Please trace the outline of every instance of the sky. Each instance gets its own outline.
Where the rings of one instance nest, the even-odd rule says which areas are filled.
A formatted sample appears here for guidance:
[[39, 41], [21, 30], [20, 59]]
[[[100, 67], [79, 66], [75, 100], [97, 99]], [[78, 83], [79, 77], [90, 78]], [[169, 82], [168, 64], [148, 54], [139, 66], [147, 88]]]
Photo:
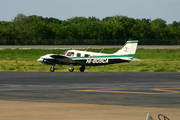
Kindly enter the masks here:
[[101, 20], [106, 17], [119, 15], [126, 16], [130, 18], [138, 19], [142, 19], [144, 18], [153, 20], [159, 18], [163, 19], [168, 23], [166, 24], [170, 24], [174, 21], [180, 22], [180, 0], [0, 0], [0, 21], [12, 21], [17, 15], [17, 14], [21, 13], [27, 16], [34, 15], [45, 17], [52, 17], [61, 20], [66, 20], [77, 16], [78, 17], [84, 17], [88, 18], [93, 16], [100, 19]]

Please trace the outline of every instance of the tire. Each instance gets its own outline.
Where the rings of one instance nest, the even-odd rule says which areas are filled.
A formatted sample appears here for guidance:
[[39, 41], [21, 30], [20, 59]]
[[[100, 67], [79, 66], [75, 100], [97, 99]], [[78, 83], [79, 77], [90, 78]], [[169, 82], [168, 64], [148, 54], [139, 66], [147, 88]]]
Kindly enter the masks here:
[[50, 69], [51, 72], [54, 72], [55, 70], [54, 66], [53, 68], [52, 66]]
[[70, 69], [72, 68], [69, 68], [69, 72], [73, 72], [74, 70], [74, 68]]
[[80, 67], [80, 71], [83, 72], [84, 72], [85, 68], [84, 67]]

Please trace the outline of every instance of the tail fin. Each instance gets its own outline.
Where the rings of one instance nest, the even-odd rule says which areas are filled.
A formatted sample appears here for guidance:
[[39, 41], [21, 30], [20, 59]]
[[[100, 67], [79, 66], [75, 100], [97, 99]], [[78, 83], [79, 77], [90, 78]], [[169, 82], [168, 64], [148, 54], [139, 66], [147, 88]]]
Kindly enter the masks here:
[[138, 40], [131, 40], [127, 41], [123, 48], [118, 51], [112, 55], [128, 55], [130, 57], [134, 57], [135, 55], [136, 50], [137, 48]]

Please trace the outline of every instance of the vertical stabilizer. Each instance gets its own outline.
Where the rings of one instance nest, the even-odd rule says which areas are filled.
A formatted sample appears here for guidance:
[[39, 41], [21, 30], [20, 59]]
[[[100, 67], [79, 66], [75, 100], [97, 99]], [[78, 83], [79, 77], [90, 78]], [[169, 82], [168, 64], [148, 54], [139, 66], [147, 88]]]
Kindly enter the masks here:
[[135, 56], [136, 48], [137, 50], [138, 40], [131, 40], [127, 41], [123, 48], [118, 51], [112, 55], [128, 55], [132, 57], [134, 57]]

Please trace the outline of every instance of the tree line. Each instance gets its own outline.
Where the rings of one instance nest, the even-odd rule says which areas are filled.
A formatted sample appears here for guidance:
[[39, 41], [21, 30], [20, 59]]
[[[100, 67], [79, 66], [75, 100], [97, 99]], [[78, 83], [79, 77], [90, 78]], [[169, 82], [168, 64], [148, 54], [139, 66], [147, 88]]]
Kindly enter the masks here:
[[119, 15], [110, 17], [106, 17], [101, 20], [95, 17], [91, 17], [87, 18], [83, 17], [76, 17], [70, 18], [66, 20], [61, 20], [54, 18], [44, 18], [40, 16], [35, 15], [27, 16], [23, 14], [18, 14], [13, 20], [9, 22], [5, 21], [0, 21], [0, 39], [7, 40], [14, 40], [12, 39], [21, 40], [56, 40], [54, 39], [61, 40], [105, 40], [126, 39], [133, 38], [153, 40], [155, 39], [168, 40], [180, 40], [180, 22], [175, 21], [170, 24], [166, 24], [165, 20], [158, 18], [154, 20], [148, 19], [137, 19], [131, 18], [124, 16]]

